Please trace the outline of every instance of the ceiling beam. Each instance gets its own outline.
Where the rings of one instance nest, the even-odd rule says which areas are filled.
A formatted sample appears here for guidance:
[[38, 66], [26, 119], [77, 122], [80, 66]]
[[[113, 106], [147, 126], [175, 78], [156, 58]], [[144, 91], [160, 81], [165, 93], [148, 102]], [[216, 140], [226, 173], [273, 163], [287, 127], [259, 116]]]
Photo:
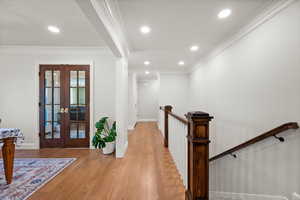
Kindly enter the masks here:
[[129, 53], [129, 49], [127, 41], [123, 30], [116, 13], [114, 13], [113, 4], [110, 0], [75, 0], [83, 12], [89, 20], [101, 37], [105, 42], [111, 50], [116, 57], [123, 57], [128, 58]]

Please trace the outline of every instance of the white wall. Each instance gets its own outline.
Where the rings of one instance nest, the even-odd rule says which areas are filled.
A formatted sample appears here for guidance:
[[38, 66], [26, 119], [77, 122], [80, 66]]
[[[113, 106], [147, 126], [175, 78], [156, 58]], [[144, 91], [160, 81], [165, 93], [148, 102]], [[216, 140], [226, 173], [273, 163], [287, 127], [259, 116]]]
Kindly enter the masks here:
[[128, 124], [128, 63], [127, 59], [123, 58], [121, 58], [117, 61], [116, 76], [116, 113], [117, 129], [116, 150], [116, 157], [120, 158], [124, 156], [126, 152], [128, 145], [128, 130], [127, 132]]
[[160, 75], [160, 79], [159, 100], [159, 104], [160, 106], [171, 105], [173, 106], [173, 112], [174, 112], [179, 115], [184, 116], [184, 114], [186, 114], [188, 107], [188, 96], [189, 82], [189, 78], [187, 74], [169, 74], [161, 73]]
[[137, 84], [136, 73], [130, 73], [128, 77], [128, 108], [129, 112], [128, 113], [128, 129], [132, 130], [133, 129], [137, 121]]
[[139, 80], [137, 85], [138, 89], [138, 120], [158, 120], [158, 110], [159, 106], [158, 101], [159, 81], [157, 80], [147, 80], [141, 81]]
[[[38, 64], [91, 64], [93, 69], [91, 69], [91, 81], [95, 83], [91, 85], [91, 95], [95, 94], [91, 101], [91, 127], [95, 127], [92, 119], [97, 120], [104, 116], [108, 116], [115, 119], [115, 91], [116, 83], [115, 79], [116, 67], [115, 59], [108, 49], [100, 48], [65, 48], [43, 47], [0, 47], [0, 92], [1, 96], [0, 101], [0, 118], [2, 118], [2, 127], [17, 127], [21, 129], [25, 136], [25, 142], [22, 148], [39, 148], [39, 139], [38, 135], [39, 131], [39, 116], [38, 112], [39, 92]], [[92, 136], [95, 130], [91, 128], [90, 135]]]
[[[300, 122], [300, 0], [295, 2], [236, 43], [217, 56], [206, 62], [199, 64], [199, 68], [190, 75], [190, 109], [206, 111], [215, 117], [211, 124], [211, 156], [221, 152], [268, 130], [290, 121]], [[283, 196], [290, 198], [293, 192], [300, 193], [300, 130], [288, 132], [286, 143], [280, 143], [272, 138], [237, 153], [238, 158], [234, 159], [229, 156], [223, 159], [211, 163], [211, 190], [227, 192], [258, 194], [267, 194]]]

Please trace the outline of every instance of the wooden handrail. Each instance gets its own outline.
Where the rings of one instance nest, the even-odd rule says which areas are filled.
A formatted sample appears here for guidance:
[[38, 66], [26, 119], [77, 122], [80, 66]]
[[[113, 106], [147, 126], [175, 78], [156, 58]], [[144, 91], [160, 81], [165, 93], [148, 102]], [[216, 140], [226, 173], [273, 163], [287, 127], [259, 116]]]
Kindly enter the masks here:
[[[176, 119], [183, 123], [187, 125], [188, 124], [188, 120], [185, 119], [179, 116], [172, 112], [168, 111], [167, 112], [167, 113]], [[159, 108], [164, 111], [166, 110], [162, 107]]]
[[183, 123], [187, 125], [188, 123], [189, 122], [185, 119], [171, 112], [168, 112], [169, 115], [170, 113], [170, 115], [178, 120]]
[[[270, 137], [276, 136], [276, 135], [280, 134], [280, 133], [290, 129], [298, 129], [299, 127], [297, 123], [295, 122], [291, 122], [284, 124], [267, 132], [256, 137], [241, 144], [228, 150], [213, 157], [209, 160], [210, 162], [218, 159], [225, 156], [233, 153], [237, 151], [247, 147], [251, 145], [266, 139]], [[278, 138], [278, 137], [276, 138], [281, 140], [279, 141], [283, 141], [283, 138]]]

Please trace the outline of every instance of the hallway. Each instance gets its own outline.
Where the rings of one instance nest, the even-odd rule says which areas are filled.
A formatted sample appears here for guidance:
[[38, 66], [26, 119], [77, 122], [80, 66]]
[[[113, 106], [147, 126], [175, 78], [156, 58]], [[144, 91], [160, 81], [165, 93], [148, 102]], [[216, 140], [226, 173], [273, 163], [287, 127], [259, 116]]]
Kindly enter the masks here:
[[200, 200], [300, 200], [300, 10], [300, 0], [155, 0], [151, 1], [131, 0], [53, 0], [49, 1], [31, 0], [0, 0], [0, 196], [0, 200]]
[[164, 200], [179, 200], [184, 199], [184, 188], [169, 152], [163, 146], [163, 139], [157, 127], [156, 123], [148, 123], [138, 123], [134, 131], [129, 132], [129, 147], [125, 157], [122, 159], [116, 159], [112, 156], [105, 156], [100, 154], [98, 150], [78, 149], [52, 149], [30, 150], [21, 150], [16, 152], [16, 157], [76, 157], [77, 161], [67, 168], [51, 181], [31, 196], [30, 200], [48, 200], [86, 199], [90, 200], [94, 199], [101, 200], [153, 200], [157, 199]]

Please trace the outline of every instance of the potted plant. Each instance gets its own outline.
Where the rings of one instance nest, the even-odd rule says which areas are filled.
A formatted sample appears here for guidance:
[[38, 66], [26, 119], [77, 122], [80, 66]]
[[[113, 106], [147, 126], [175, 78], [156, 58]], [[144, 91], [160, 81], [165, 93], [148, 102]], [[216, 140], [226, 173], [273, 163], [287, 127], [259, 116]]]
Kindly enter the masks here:
[[108, 121], [108, 117], [102, 117], [95, 125], [97, 131], [96, 131], [92, 141], [93, 146], [96, 148], [102, 149], [103, 154], [110, 154], [114, 152], [115, 148], [115, 143], [117, 134], [116, 131], [116, 122], [113, 122], [112, 126], [110, 128]]

